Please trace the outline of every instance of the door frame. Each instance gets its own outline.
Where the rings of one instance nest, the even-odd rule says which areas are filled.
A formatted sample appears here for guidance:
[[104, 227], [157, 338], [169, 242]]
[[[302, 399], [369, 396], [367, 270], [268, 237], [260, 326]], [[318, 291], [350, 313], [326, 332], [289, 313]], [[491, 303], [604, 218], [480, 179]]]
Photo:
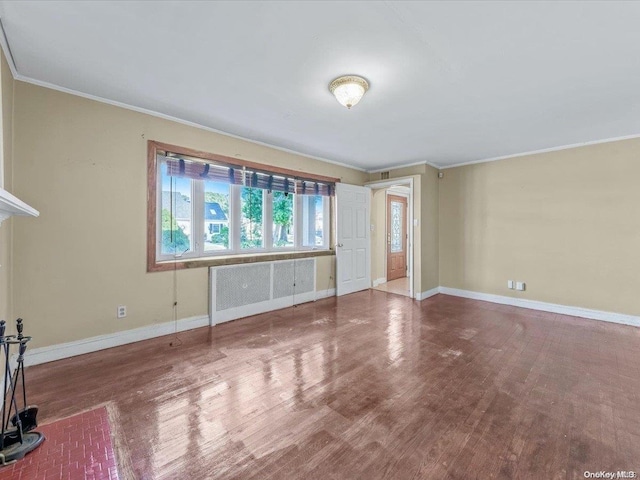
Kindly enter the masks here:
[[[408, 206], [408, 220], [409, 246], [408, 250], [409, 266], [408, 272], [409, 276], [410, 297], [415, 299], [414, 278], [414, 197], [414, 178], [410, 177], [401, 177], [392, 179], [380, 181], [367, 182], [364, 186], [372, 189], [388, 188], [393, 186], [402, 185], [409, 187]], [[385, 263], [386, 261], [386, 249], [385, 251]], [[386, 205], [385, 207], [385, 218], [386, 216]], [[386, 199], [386, 191], [385, 196]]]

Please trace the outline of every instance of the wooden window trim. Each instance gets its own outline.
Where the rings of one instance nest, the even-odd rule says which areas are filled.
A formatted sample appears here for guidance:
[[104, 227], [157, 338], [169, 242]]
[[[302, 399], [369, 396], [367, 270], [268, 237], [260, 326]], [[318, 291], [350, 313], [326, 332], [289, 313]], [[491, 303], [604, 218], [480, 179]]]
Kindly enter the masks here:
[[256, 254], [232, 255], [213, 258], [191, 258], [179, 261], [158, 261], [156, 256], [157, 250], [157, 178], [158, 166], [157, 157], [159, 153], [173, 153], [186, 156], [205, 161], [255, 169], [293, 177], [302, 176], [307, 179], [330, 183], [340, 182], [339, 178], [318, 175], [255, 162], [211, 153], [152, 140], [148, 140], [147, 145], [147, 272], [171, 271], [179, 269], [205, 267], [257, 262], [331, 255], [335, 254], [334, 250], [273, 252]]
[[302, 177], [321, 182], [332, 183], [340, 182], [340, 178], [319, 175], [275, 166], [267, 165], [243, 159], [221, 155], [155, 141], [148, 140], [149, 148], [153, 146], [156, 155], [158, 152], [171, 153], [192, 157], [197, 160], [202, 161], [209, 161], [213, 163], [218, 163], [235, 167], [245, 167], [249, 169], [255, 169], [259, 171], [267, 171], [271, 173], [294, 177]]

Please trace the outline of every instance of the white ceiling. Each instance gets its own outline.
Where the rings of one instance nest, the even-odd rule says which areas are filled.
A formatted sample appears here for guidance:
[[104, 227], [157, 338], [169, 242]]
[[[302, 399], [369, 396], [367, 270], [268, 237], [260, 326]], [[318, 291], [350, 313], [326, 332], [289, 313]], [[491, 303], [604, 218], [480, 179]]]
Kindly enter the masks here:
[[[640, 2], [292, 2], [53, 2], [0, 2], [0, 13], [19, 76], [22, 80], [42, 82], [175, 117], [255, 141], [368, 170], [425, 162], [445, 166], [570, 145], [640, 134]], [[326, 87], [334, 77], [351, 73], [365, 76], [372, 86], [361, 102], [350, 111], [338, 104]]]

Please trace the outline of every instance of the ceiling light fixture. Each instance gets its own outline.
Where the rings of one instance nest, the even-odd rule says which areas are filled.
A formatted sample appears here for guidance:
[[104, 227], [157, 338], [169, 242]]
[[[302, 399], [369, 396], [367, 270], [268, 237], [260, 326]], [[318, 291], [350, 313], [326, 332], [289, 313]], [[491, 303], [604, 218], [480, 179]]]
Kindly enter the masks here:
[[368, 82], [363, 77], [352, 75], [347, 75], [334, 79], [329, 85], [329, 90], [336, 98], [338, 102], [349, 109], [360, 101], [364, 94], [369, 88]]

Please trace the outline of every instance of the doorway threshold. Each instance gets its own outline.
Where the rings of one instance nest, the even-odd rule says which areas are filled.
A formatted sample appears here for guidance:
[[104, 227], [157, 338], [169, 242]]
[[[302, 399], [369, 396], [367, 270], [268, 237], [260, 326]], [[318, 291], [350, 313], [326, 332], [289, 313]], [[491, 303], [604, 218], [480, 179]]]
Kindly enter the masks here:
[[409, 277], [402, 277], [379, 285], [372, 288], [375, 290], [411, 297], [409, 282]]

